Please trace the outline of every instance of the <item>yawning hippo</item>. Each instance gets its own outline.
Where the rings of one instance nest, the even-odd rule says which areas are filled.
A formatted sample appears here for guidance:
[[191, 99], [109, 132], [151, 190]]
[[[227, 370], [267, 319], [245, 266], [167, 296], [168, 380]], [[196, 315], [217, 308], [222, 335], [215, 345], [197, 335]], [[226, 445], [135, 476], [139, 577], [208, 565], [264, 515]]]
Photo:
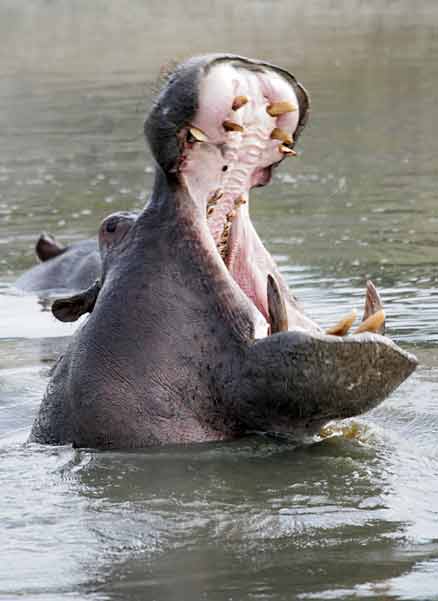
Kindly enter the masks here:
[[252, 187], [268, 184], [273, 166], [295, 154], [293, 148], [308, 116], [308, 96], [290, 73], [272, 65], [232, 55], [212, 55], [191, 59], [175, 69], [146, 119], [145, 133], [156, 162], [155, 184], [150, 203], [128, 228], [110, 233], [103, 261], [102, 283], [91, 291], [94, 309], [85, 324], [76, 332], [65, 355], [57, 363], [31, 433], [31, 441], [59, 444], [72, 442], [75, 447], [143, 447], [151, 445], [231, 439], [249, 431], [314, 432], [325, 422], [362, 413], [379, 403], [415, 369], [416, 359], [382, 336], [368, 332], [350, 336], [325, 335], [315, 323], [305, 317], [251, 223], [247, 196]]
[[80, 290], [89, 286], [94, 280], [100, 276], [101, 268], [101, 261], [97, 243], [94, 239], [80, 241], [65, 247], [59, 244], [50, 236], [43, 234], [38, 238], [35, 248], [36, 255], [41, 262], [21, 275], [15, 283], [15, 287], [25, 292], [48, 294], [55, 291], [60, 292], [68, 290]]

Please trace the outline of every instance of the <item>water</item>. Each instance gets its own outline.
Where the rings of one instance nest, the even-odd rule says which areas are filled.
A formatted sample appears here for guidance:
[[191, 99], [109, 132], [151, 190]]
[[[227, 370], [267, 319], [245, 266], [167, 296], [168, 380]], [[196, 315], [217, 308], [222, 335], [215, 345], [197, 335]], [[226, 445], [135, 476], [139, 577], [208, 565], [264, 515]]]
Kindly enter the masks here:
[[[436, 100], [438, 77], [438, 9], [433, 1], [307, 2], [96, 2], [57, 0], [2, 0], [0, 10], [0, 362], [0, 600], [99, 600], [318, 601], [335, 599], [438, 600], [438, 330], [438, 216], [437, 203], [438, 107]], [[43, 301], [15, 294], [11, 284], [20, 273], [34, 263], [33, 243], [41, 230], [51, 231], [62, 243], [94, 235], [102, 217], [114, 210], [141, 209], [152, 186], [152, 168], [141, 134], [142, 120], [163, 64], [201, 51], [233, 51], [277, 62], [292, 70], [311, 92], [313, 115], [300, 143], [301, 155], [277, 170], [273, 185], [254, 194], [252, 213], [258, 229], [312, 318], [330, 326], [353, 307], [362, 310], [365, 279], [371, 277], [379, 288], [386, 306], [391, 337], [420, 358], [421, 366], [405, 384], [376, 410], [354, 421], [354, 429], [335, 424], [331, 437], [303, 446], [256, 437], [229, 444], [177, 447], [133, 453], [91, 452], [24, 444], [52, 365], [75, 328], [55, 321]]]

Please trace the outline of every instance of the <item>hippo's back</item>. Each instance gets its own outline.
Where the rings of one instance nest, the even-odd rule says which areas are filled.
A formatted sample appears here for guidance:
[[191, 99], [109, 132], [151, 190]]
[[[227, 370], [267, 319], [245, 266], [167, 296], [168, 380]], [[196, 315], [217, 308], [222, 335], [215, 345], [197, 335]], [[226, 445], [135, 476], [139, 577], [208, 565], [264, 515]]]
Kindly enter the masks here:
[[91, 239], [72, 244], [61, 254], [35, 266], [20, 276], [15, 283], [16, 288], [26, 292], [44, 293], [58, 291], [62, 292], [68, 290], [81, 290], [87, 288], [101, 275], [101, 260], [96, 240]]

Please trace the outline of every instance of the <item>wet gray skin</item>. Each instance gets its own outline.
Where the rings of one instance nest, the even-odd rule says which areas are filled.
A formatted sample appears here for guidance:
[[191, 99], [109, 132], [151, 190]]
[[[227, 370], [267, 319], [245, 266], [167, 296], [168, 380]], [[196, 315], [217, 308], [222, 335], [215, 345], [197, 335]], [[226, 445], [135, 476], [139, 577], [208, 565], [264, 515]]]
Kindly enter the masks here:
[[[307, 94], [289, 73], [273, 66], [243, 58], [217, 55], [192, 59], [177, 68], [158, 97], [145, 123], [146, 137], [156, 160], [156, 176], [151, 201], [130, 227], [105, 248], [101, 289], [92, 293], [94, 311], [73, 338], [64, 356], [57, 362], [31, 433], [31, 441], [56, 444], [73, 443], [75, 447], [125, 448], [174, 443], [233, 439], [251, 430], [313, 434], [325, 421], [359, 414], [377, 405], [416, 368], [416, 359], [383, 336], [369, 333], [342, 337], [325, 334], [303, 314], [249, 220], [248, 205], [236, 201], [247, 193], [242, 186], [237, 197], [228, 183], [222, 199], [217, 199], [213, 221], [207, 218], [209, 202], [224, 182], [224, 163], [230, 159], [230, 171], [247, 165], [249, 187], [268, 183], [272, 166], [291, 154], [272, 144], [271, 135], [258, 135], [262, 154], [252, 161], [241, 153], [233, 167], [230, 150], [245, 152], [245, 134], [226, 125], [222, 114], [233, 115], [230, 102], [214, 92], [216, 83], [223, 91], [222, 73], [234, 75], [226, 80], [248, 87], [262, 102], [262, 107], [249, 105], [246, 113], [235, 112], [235, 120], [251, 131], [251, 119], [265, 123], [267, 109], [280, 101], [278, 90], [297, 102], [293, 139], [286, 144], [291, 149], [307, 118]], [[272, 120], [272, 127], [288, 124], [283, 115]], [[217, 98], [217, 106], [208, 106], [207, 98]], [[233, 251], [240, 260], [232, 264]]]
[[80, 290], [88, 287], [100, 276], [101, 268], [101, 261], [97, 241], [92, 239], [80, 241], [64, 247], [58, 244], [54, 239], [49, 236], [42, 234], [38, 239], [35, 248], [36, 255], [41, 262], [22, 274], [15, 282], [15, 287], [20, 290], [31, 293], [48, 294], [52, 291], [61, 292], [67, 290]]

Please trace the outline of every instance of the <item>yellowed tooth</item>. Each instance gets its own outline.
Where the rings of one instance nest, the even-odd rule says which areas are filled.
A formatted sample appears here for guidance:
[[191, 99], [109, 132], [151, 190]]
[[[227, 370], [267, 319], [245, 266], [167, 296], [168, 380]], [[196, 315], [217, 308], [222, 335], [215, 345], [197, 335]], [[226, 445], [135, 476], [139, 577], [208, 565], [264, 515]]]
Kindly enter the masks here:
[[232, 108], [233, 110], [237, 110], [241, 108], [243, 106], [248, 103], [249, 100], [247, 96], [243, 95], [239, 95], [241, 96], [236, 96], [233, 101]]
[[210, 195], [207, 202], [207, 208], [212, 207], [217, 204], [218, 200], [223, 196], [224, 192], [223, 190], [219, 188], [210, 194]]
[[352, 312], [342, 318], [336, 325], [331, 327], [326, 330], [326, 334], [338, 336], [344, 336], [346, 335], [356, 319], [357, 314], [354, 309]]
[[235, 207], [237, 208], [242, 205], [247, 203], [247, 199], [243, 196], [241, 196], [237, 198], [234, 203]]
[[279, 151], [283, 154], [290, 156], [295, 156], [297, 155], [296, 151], [282, 144], [279, 147]]
[[293, 104], [287, 101], [282, 101], [278, 102], [274, 102], [267, 106], [267, 111], [269, 115], [273, 117], [280, 116], [286, 113], [295, 111], [298, 109]]
[[[217, 245], [217, 248], [223, 260], [226, 261], [228, 254], [228, 248], [229, 238], [231, 230], [233, 217], [237, 214], [233, 209], [226, 215], [226, 220], [224, 224], [220, 238]], [[234, 213], [234, 215], [231, 214]]]
[[364, 332], [372, 332], [376, 333], [380, 331], [385, 322], [385, 313], [383, 309], [381, 309], [369, 317], [359, 325], [359, 326], [354, 332], [354, 334], [358, 334]]
[[286, 144], [292, 144], [293, 142], [293, 138], [291, 134], [289, 134], [280, 128], [274, 128], [272, 132], [271, 133], [271, 139], [273, 139], [278, 140]]
[[202, 142], [207, 142], [208, 138], [206, 134], [201, 130], [200, 129], [193, 126], [192, 125], [189, 129], [189, 130], [191, 134], [197, 141]]
[[223, 126], [226, 131], [239, 132], [243, 132], [244, 128], [239, 124], [229, 120], [225, 120], [223, 123]]

